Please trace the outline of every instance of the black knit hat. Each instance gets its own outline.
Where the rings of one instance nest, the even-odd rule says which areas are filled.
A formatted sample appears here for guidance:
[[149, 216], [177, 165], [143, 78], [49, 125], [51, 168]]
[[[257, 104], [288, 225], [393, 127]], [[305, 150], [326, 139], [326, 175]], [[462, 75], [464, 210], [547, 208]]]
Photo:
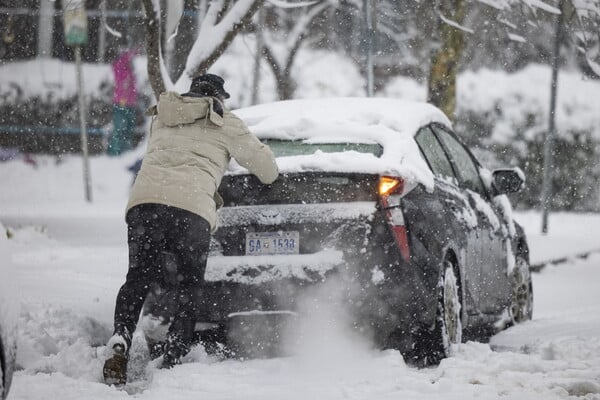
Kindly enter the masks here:
[[225, 99], [229, 98], [230, 94], [226, 92], [223, 86], [224, 84], [224, 79], [218, 75], [212, 74], [203, 74], [193, 79], [188, 92], [200, 95], [215, 96], [221, 96]]

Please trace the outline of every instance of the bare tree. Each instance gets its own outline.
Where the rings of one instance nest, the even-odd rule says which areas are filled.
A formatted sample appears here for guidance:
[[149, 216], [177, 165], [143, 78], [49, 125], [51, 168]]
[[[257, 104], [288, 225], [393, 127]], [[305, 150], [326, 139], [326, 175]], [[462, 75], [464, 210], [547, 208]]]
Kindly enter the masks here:
[[464, 34], [467, 29], [462, 26], [466, 15], [466, 7], [465, 0], [448, 0], [442, 2], [438, 9], [439, 18], [443, 23], [440, 30], [440, 45], [432, 57], [430, 67], [428, 79], [428, 101], [437, 106], [449, 117], [453, 117], [456, 104], [456, 78], [460, 59], [464, 46]]
[[[292, 98], [296, 87], [292, 74], [292, 68], [302, 44], [308, 35], [310, 26], [317, 17], [322, 16], [326, 10], [339, 4], [337, 0], [323, 0], [317, 3], [313, 2], [305, 4], [303, 8], [293, 11], [280, 9], [275, 11], [274, 22], [272, 28], [263, 30], [262, 55], [271, 69], [275, 77], [279, 99], [284, 100]], [[260, 26], [255, 26], [255, 30], [265, 28]]]
[[197, 37], [189, 52], [185, 66], [180, 76], [173, 82], [167, 72], [161, 50], [161, 12], [158, 0], [142, 0], [145, 16], [145, 38], [148, 61], [148, 73], [151, 86], [156, 97], [167, 89], [172, 89], [182, 91], [188, 88], [190, 81], [194, 77], [207, 71], [210, 67], [224, 52], [238, 33], [251, 22], [252, 15], [263, 5], [265, 0], [211, 0], [199, 25]]
[[[465, 0], [437, 0], [435, 4], [440, 24], [439, 31], [439, 44], [431, 59], [428, 82], [428, 100], [445, 112], [450, 118], [454, 118], [456, 99], [456, 75], [459, 61], [464, 49], [465, 34], [474, 34], [474, 30], [463, 26], [467, 9]], [[600, 0], [565, 0], [570, 4], [572, 11], [573, 32], [586, 59], [590, 68], [600, 74], [600, 65], [594, 60], [593, 37], [600, 35]], [[478, 0], [479, 2], [496, 9], [499, 19], [504, 19], [509, 37], [514, 40], [523, 41], [527, 39], [510, 30], [516, 29], [516, 24], [512, 24], [507, 16], [509, 12], [518, 8], [520, 16], [528, 19], [529, 23], [535, 24], [539, 12], [543, 12], [557, 15], [561, 14], [561, 10], [553, 4], [540, 0]]]

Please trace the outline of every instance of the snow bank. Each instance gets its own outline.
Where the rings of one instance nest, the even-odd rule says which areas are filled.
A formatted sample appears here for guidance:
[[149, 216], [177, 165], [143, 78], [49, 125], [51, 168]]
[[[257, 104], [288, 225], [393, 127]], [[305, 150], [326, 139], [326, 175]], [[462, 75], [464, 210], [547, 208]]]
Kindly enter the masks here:
[[[498, 122], [494, 127], [492, 138], [493, 142], [506, 143], [515, 137], [515, 127], [531, 125], [532, 118], [536, 127], [547, 130], [550, 96], [551, 68], [540, 65], [531, 65], [516, 73], [510, 75], [502, 71], [482, 70], [475, 72], [465, 72], [459, 77], [457, 90], [458, 96], [457, 104], [460, 109], [468, 109], [480, 114], [494, 112], [497, 116]], [[557, 133], [566, 137], [571, 131], [590, 132], [599, 141], [600, 135], [600, 81], [585, 80], [580, 73], [561, 71], [559, 75], [556, 120]]]
[[[0, 163], [0, 183], [4, 190], [0, 190], [0, 203], [5, 213], [13, 209], [23, 208], [22, 216], [32, 211], [47, 214], [64, 214], [73, 213], [77, 210], [68, 206], [73, 203], [78, 203], [77, 208], [85, 207], [84, 196], [83, 159], [73, 154], [59, 157], [32, 155], [35, 165], [18, 160]], [[90, 157], [90, 166], [93, 202], [88, 207], [99, 209], [108, 202], [123, 201], [128, 195], [129, 189], [133, 176], [127, 171], [127, 167], [134, 163], [136, 159], [142, 156], [144, 143], [136, 151], [128, 153], [122, 157], [114, 158], [103, 156]]]

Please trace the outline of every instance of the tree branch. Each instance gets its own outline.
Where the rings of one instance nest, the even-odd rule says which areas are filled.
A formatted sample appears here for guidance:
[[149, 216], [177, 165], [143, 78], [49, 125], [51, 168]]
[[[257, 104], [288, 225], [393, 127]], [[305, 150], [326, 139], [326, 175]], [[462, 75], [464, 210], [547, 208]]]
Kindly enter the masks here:
[[[201, 46], [199, 42], [203, 37], [210, 28], [205, 27], [203, 23], [199, 37], [194, 46], [186, 67], [186, 72], [187, 78], [192, 78], [207, 71], [223, 53], [231, 43], [237, 34], [246, 26], [251, 22], [252, 17], [263, 4], [265, 0], [254, 0], [248, 4], [248, 3], [237, 2], [228, 12], [218, 24], [215, 28], [218, 31], [212, 33], [217, 35], [222, 34], [224, 39], [214, 41], [219, 43], [212, 48], [205, 49], [209, 52], [196, 59], [193, 58], [195, 50]], [[244, 13], [241, 19], [236, 18], [240, 10]], [[247, 7], [245, 12], [242, 7]]]
[[269, 46], [265, 45], [264, 44], [262, 54], [265, 59], [270, 67], [277, 81], [279, 82], [282, 76], [282, 69], [277, 60], [273, 52]]
[[145, 41], [147, 57], [147, 68], [149, 80], [155, 97], [158, 99], [159, 95], [165, 91], [165, 84], [162, 76], [161, 69], [160, 40], [160, 20], [153, 4], [152, 0], [142, 0], [142, 4], [144, 9], [145, 15], [144, 26], [145, 24]]

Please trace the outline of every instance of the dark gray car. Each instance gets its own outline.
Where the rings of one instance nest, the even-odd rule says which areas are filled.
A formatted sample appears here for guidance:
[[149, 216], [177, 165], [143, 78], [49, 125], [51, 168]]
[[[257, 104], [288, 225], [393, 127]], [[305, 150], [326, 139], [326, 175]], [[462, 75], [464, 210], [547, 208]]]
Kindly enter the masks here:
[[[407, 136], [414, 145], [414, 150], [406, 140], [398, 143], [371, 135], [367, 139], [331, 130], [331, 126], [345, 126], [339, 115], [332, 116], [326, 135], [288, 138], [282, 134], [256, 132], [257, 136], [270, 145], [283, 172], [273, 185], [263, 185], [251, 175], [238, 170], [224, 177], [219, 190], [225, 204], [220, 213], [207, 268], [205, 287], [199, 299], [203, 309], [197, 325], [199, 339], [210, 346], [219, 341], [237, 355], [257, 355], [249, 346], [269, 355], [280, 353], [278, 331], [298, 317], [298, 301], [306, 290], [334, 282], [346, 298], [344, 303], [357, 331], [367, 333], [378, 347], [399, 349], [407, 360], [420, 364], [433, 364], [450, 354], [451, 346], [467, 339], [484, 339], [497, 330], [531, 318], [533, 301], [527, 242], [522, 228], [513, 220], [510, 204], [505, 194], [520, 191], [525, 181], [519, 169], [485, 170], [452, 131], [451, 125], [440, 118], [426, 118], [431, 109], [425, 108], [422, 116], [415, 115], [420, 109], [411, 105], [410, 121], [420, 121]], [[169, 321], [169, 289], [165, 286], [156, 290], [145, 308], [146, 317], [162, 316]], [[376, 170], [378, 160], [391, 159], [400, 154], [404, 163], [394, 174]], [[373, 115], [380, 115], [382, 108], [395, 106], [378, 100], [360, 99], [361, 112], [374, 105]], [[401, 126], [403, 103], [398, 103], [398, 117], [383, 120], [381, 130]], [[425, 165], [430, 182], [419, 176], [419, 168], [405, 167], [408, 163]], [[364, 130], [377, 130], [378, 124], [371, 119], [357, 118], [353, 121], [369, 121]], [[252, 112], [246, 119], [260, 127]], [[156, 343], [156, 336], [148, 332], [149, 343]], [[307, 124], [308, 129], [319, 129], [318, 124]], [[176, 256], [166, 255], [176, 265]], [[389, 149], [397, 145], [408, 149]]]

